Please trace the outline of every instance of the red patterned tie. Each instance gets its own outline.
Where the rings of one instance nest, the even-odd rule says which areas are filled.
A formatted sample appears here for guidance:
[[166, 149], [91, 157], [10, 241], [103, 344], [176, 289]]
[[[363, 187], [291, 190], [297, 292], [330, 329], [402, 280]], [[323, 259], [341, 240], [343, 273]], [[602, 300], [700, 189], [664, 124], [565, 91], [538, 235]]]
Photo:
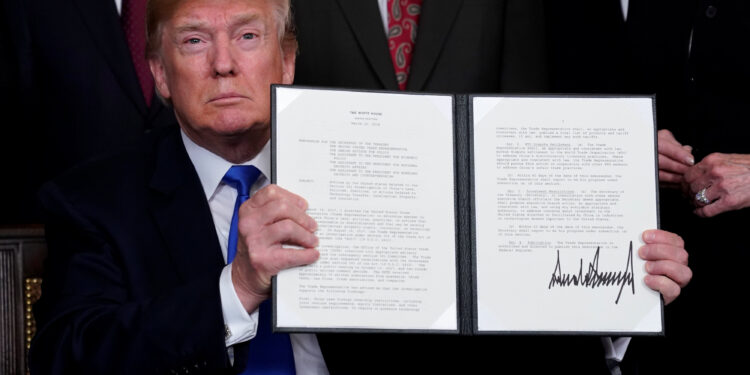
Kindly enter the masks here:
[[388, 0], [387, 4], [388, 10], [388, 31], [389, 47], [399, 87], [403, 91], [406, 87], [410, 68], [410, 64], [417, 33], [417, 29], [421, 8], [422, 0]]
[[152, 98], [154, 84], [145, 55], [146, 38], [145, 35], [145, 22], [146, 0], [123, 0], [122, 5], [121, 18], [121, 22], [131, 54], [131, 58], [137, 74], [141, 89], [147, 104], [150, 106]]

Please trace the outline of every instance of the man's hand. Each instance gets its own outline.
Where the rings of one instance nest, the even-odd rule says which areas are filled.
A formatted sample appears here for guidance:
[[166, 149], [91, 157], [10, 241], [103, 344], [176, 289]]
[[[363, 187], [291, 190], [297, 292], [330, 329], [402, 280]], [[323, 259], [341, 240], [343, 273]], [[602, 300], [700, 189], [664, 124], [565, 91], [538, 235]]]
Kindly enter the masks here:
[[669, 130], [659, 130], [657, 134], [659, 174], [659, 179], [661, 187], [676, 188], [680, 188], [683, 181], [683, 176], [694, 163], [694, 159], [691, 153], [693, 147], [680, 144]]
[[661, 230], [648, 230], [643, 233], [643, 239], [646, 244], [639, 249], [638, 253], [641, 258], [647, 261], [645, 266], [648, 274], [644, 279], [646, 285], [662, 294], [665, 305], [673, 301], [692, 278], [692, 272], [688, 265], [688, 254], [684, 247], [684, 243], [681, 237], [675, 234]]
[[[275, 185], [270, 185], [257, 192], [240, 207], [238, 223], [238, 247], [236, 256], [232, 263], [232, 282], [243, 306], [249, 312], [254, 311], [261, 302], [269, 297], [271, 278], [283, 269], [309, 264], [318, 259], [319, 253], [315, 248], [318, 244], [318, 239], [314, 232], [317, 228], [316, 221], [306, 214], [307, 202], [302, 198]], [[300, 246], [304, 249], [283, 248], [285, 244]]]
[[704, 158], [701, 162], [690, 168], [685, 175], [684, 190], [693, 197], [704, 189], [704, 194], [707, 201], [703, 202], [694, 199], [697, 209], [693, 212], [702, 217], [711, 217], [727, 211], [742, 209], [750, 206], [750, 155], [744, 154], [731, 154], [713, 153]]

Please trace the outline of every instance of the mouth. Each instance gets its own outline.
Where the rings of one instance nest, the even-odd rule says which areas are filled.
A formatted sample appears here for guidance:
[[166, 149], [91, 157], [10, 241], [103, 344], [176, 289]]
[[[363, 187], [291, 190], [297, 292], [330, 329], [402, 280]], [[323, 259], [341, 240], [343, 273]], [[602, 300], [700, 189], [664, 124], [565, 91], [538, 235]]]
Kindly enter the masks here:
[[207, 103], [218, 104], [232, 104], [242, 100], [249, 99], [249, 98], [243, 95], [237, 93], [231, 92], [223, 93], [210, 98]]

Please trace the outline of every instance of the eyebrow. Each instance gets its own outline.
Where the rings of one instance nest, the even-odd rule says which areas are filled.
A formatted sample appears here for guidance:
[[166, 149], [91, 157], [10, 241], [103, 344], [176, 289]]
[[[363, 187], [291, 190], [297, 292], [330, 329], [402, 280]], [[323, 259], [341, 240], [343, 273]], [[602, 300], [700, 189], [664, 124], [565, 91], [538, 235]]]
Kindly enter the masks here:
[[240, 15], [236, 17], [234, 17], [230, 23], [230, 27], [234, 28], [234, 27], [247, 25], [248, 24], [253, 23], [260, 20], [260, 15], [256, 14], [243, 14], [245, 15]]
[[[208, 28], [208, 24], [206, 22], [197, 20], [189, 20], [181, 25], [175, 28], [176, 33], [179, 34], [187, 32], [198, 31], [203, 31]], [[229, 27], [234, 28], [256, 22], [261, 19], [260, 15], [256, 14], [245, 14], [234, 17], [230, 22]]]

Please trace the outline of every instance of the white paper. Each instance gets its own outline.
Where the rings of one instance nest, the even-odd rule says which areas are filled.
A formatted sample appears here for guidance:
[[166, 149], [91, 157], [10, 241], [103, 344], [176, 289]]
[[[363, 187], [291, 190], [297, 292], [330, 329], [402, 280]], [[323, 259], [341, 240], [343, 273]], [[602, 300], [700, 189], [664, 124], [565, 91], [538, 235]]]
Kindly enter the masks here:
[[644, 263], [637, 254], [643, 230], [657, 228], [655, 152], [652, 102], [651, 98], [619, 98], [479, 97], [474, 99], [474, 166], [478, 327], [480, 331], [524, 331], [661, 332], [661, 305], [659, 294], [646, 286]]
[[335, 328], [402, 330], [400, 329], [457, 331], [455, 221], [454, 212], [452, 96], [443, 95], [376, 94], [372, 93], [277, 87], [276, 92], [276, 184], [303, 197], [310, 203], [308, 213], [318, 221], [321, 258], [313, 265], [282, 271], [277, 278], [277, 326], [300, 329]]

